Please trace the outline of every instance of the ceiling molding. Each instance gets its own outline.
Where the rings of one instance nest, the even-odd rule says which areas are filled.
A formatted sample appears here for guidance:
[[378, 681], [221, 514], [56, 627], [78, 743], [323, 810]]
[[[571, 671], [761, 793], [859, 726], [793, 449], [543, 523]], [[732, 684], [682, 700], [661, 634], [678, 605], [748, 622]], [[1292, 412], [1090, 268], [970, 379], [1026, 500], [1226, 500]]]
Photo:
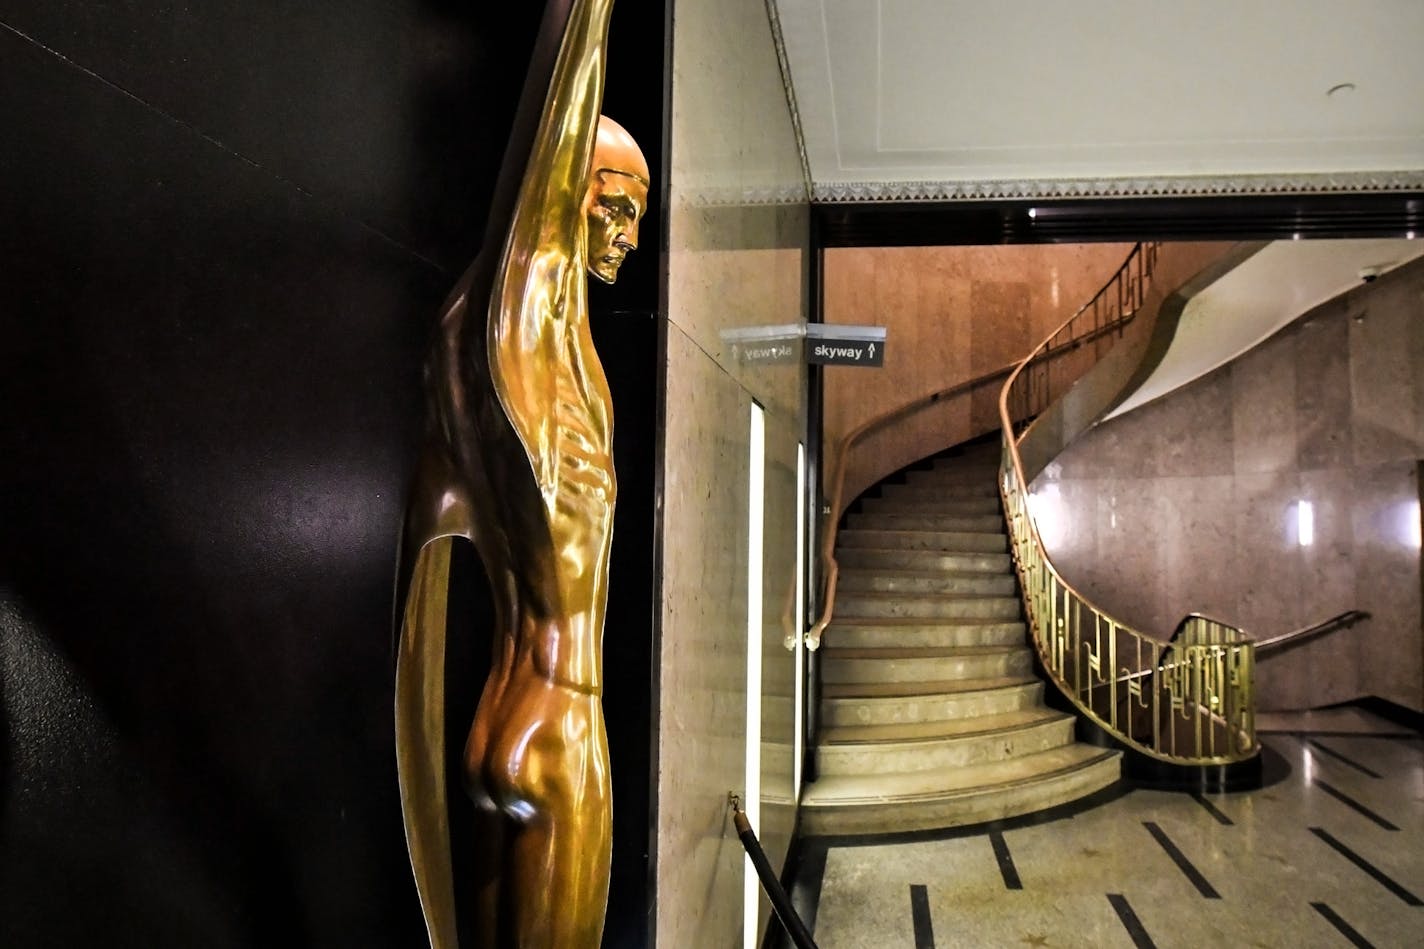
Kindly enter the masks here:
[[815, 203], [905, 202], [936, 202], [1094, 198], [1184, 197], [1200, 196], [1322, 194], [1383, 192], [1415, 192], [1424, 190], [1424, 170], [1265, 175], [1097, 178], [1037, 180], [821, 182], [813, 187], [812, 198]]
[[765, 4], [781, 77], [784, 92], [789, 110], [803, 178], [804, 190], [803, 197], [811, 192], [813, 182], [793, 79], [785, 45], [779, 14], [775, 0], [765, 0]]
[[903, 246], [1156, 240], [1277, 240], [1335, 238], [1424, 238], [1424, 189], [1412, 191], [1356, 190], [1309, 193], [1088, 196], [1023, 199], [860, 201], [825, 202], [812, 204], [816, 243], [825, 247]]

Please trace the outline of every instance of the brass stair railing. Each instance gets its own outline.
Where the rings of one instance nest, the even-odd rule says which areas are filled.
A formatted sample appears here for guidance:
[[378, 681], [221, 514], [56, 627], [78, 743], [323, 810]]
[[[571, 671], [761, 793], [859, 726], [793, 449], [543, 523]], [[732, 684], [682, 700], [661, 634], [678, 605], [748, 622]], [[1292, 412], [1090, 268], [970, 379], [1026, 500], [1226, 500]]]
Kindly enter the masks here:
[[1139, 244], [1119, 271], [1097, 296], [1033, 351], [1010, 375], [1000, 395], [1003, 449], [999, 487], [1027, 619], [1039, 659], [1056, 684], [1081, 713], [1126, 746], [1155, 759], [1186, 765], [1228, 764], [1249, 759], [1259, 752], [1254, 725], [1254, 646], [1240, 629], [1198, 616], [1170, 646], [1122, 623], [1089, 601], [1061, 576], [1046, 552], [1033, 517], [1019, 447], [1027, 431], [1017, 429], [1052, 405], [1091, 366], [1080, 361], [1066, 374], [1045, 363], [1044, 356], [1080, 340], [1105, 339], [1106, 327], [1120, 327], [1144, 304], [1158, 250], [1157, 244]]

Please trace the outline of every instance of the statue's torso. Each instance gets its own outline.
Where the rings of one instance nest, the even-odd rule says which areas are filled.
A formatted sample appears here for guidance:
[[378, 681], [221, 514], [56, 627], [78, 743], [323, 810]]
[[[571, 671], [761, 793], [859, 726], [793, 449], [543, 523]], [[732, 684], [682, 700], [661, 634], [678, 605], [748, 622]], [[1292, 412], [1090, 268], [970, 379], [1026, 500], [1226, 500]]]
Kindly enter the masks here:
[[[552, 550], [509, 565], [523, 581], [519, 587], [549, 591], [549, 608], [541, 611], [537, 603], [519, 603], [522, 620], [514, 634], [516, 653], [526, 653], [538, 675], [582, 691], [601, 689], [601, 643], [616, 487], [612, 455], [612, 398], [588, 328], [583, 267], [577, 257], [566, 270], [568, 286], [544, 299], [547, 310], [522, 327], [535, 335], [515, 352], [518, 358], [500, 358], [497, 346], [491, 350], [491, 370], [501, 391], [529, 393], [530, 387], [515, 384], [514, 373], [535, 373], [537, 399], [505, 398], [502, 406], [527, 452]], [[490, 497], [486, 516], [508, 519], [499, 507], [530, 495], [522, 490], [510, 498]]]

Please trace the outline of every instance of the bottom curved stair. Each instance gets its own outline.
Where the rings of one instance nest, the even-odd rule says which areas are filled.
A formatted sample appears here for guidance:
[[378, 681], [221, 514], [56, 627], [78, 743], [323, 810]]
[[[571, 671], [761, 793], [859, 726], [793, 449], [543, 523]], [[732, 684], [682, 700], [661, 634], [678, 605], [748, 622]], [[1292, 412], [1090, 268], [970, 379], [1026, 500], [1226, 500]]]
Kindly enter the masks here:
[[1115, 784], [1120, 778], [1119, 753], [1077, 743], [1031, 755], [987, 764], [951, 766], [919, 771], [821, 777], [807, 788], [800, 806], [800, 831], [808, 835], [851, 835], [895, 833], [930, 830], [985, 822], [1036, 812], [1072, 802]]
[[1002, 519], [985, 516], [997, 507], [996, 468], [990, 452], [937, 461], [933, 470], [911, 472], [907, 485], [887, 486], [840, 533], [842, 584], [834, 621], [824, 635], [818, 779], [806, 787], [801, 801], [801, 832], [811, 835], [863, 835], [923, 831], [991, 821], [1061, 806], [1116, 784], [1121, 776], [1120, 753], [1073, 742], [1073, 717], [1044, 707], [1017, 599]]

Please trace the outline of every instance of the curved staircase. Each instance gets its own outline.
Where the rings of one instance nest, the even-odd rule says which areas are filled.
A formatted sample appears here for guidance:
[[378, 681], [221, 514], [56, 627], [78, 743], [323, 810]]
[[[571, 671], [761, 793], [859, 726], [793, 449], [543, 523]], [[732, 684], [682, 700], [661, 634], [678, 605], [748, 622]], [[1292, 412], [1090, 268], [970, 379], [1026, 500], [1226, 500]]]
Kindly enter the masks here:
[[834, 621], [825, 631], [821, 655], [823, 684], [817, 754], [819, 777], [805, 789], [801, 811], [803, 833], [828, 835], [895, 833], [978, 823], [1048, 808], [1086, 796], [1120, 780], [1119, 753], [1073, 742], [1074, 718], [1043, 705], [1043, 683], [1035, 678], [997, 490], [999, 450], [996, 442], [936, 460], [932, 469], [909, 472], [904, 483], [883, 483], [878, 497], [866, 497], [838, 535], [839, 590]]

